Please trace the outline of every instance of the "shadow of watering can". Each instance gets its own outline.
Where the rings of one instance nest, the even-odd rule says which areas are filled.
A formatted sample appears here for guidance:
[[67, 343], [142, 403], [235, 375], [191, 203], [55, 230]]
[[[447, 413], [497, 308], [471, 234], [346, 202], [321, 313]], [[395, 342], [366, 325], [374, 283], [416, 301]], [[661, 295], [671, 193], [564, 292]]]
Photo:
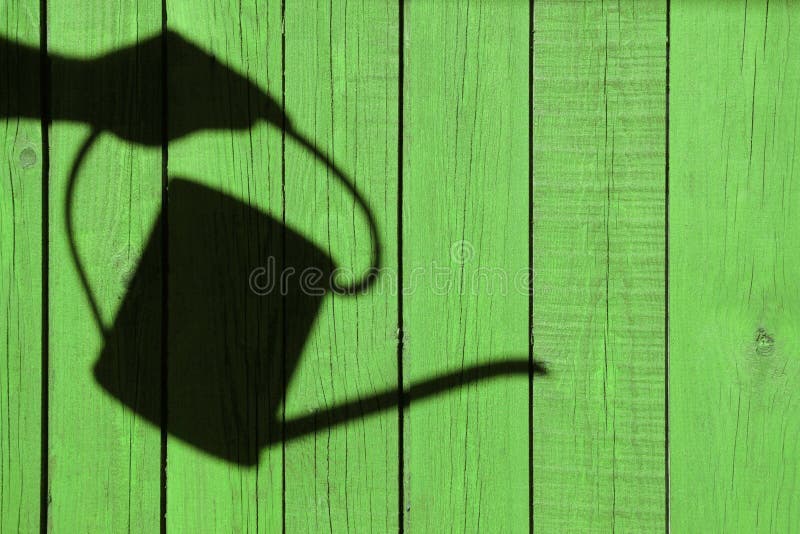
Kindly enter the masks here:
[[[109, 393], [143, 417], [200, 450], [234, 463], [254, 465], [262, 448], [416, 399], [495, 376], [544, 372], [544, 368], [524, 357], [473, 366], [399, 389], [380, 392], [286, 421], [280, 412], [288, 385], [326, 294], [332, 293], [355, 295], [367, 290], [376, 279], [381, 262], [381, 247], [374, 215], [362, 195], [335, 163], [292, 125], [278, 103], [260, 88], [173, 32], [168, 33], [92, 60], [47, 56], [51, 74], [52, 119], [87, 122], [92, 128], [72, 166], [68, 182], [66, 220], [71, 252], [95, 319], [104, 334], [105, 345], [94, 368], [95, 378]], [[370, 266], [360, 280], [342, 285], [335, 275], [337, 266], [324, 251], [270, 215], [222, 193], [181, 178], [170, 180], [167, 202], [154, 227], [113, 325], [106, 329], [76, 248], [72, 214], [76, 180], [85, 158], [102, 131], [133, 143], [155, 147], [195, 131], [248, 129], [259, 120], [281, 128], [288, 140], [298, 143], [330, 171], [354, 199], [366, 217], [373, 246]], [[37, 50], [0, 38], [0, 72], [37, 67], [44, 59]], [[0, 116], [39, 117], [39, 102], [16, 83], [0, 84], [8, 100], [0, 105]], [[268, 292], [252, 290], [253, 267], [271, 268], [277, 273], [297, 273]], [[161, 88], [166, 70], [168, 105], [166, 126]], [[130, 101], [118, 102], [119, 95], [130, 95]], [[165, 49], [168, 69], [161, 68]], [[166, 321], [160, 317], [163, 301]]]

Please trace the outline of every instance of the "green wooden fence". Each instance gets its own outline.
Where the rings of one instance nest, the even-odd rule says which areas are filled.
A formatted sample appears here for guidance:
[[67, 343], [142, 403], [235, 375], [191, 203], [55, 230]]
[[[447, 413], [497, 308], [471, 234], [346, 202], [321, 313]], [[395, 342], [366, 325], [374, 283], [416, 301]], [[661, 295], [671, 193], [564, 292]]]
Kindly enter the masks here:
[[[794, 183], [800, 99], [800, 4], [791, 0], [349, 0], [85, 0], [78, 2], [3, 0], [0, 25], [0, 532], [666, 532], [800, 532], [800, 186]], [[356, 277], [379, 258], [377, 282], [355, 294], [258, 300], [246, 268], [265, 263], [270, 252], [293, 261], [349, 267]]]

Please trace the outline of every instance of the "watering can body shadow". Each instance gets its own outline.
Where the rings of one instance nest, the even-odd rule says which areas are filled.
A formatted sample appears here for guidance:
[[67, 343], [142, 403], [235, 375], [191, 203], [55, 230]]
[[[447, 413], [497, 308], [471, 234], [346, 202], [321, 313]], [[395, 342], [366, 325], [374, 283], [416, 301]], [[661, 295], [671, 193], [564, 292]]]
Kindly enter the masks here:
[[[330, 291], [324, 286], [336, 268], [327, 254], [271, 216], [240, 201], [196, 183], [174, 178], [169, 187], [167, 248], [162, 241], [164, 214], [158, 219], [93, 372], [96, 379], [110, 394], [157, 426], [165, 425], [169, 433], [209, 454], [240, 464], [256, 464], [259, 450], [281, 439], [281, 408], [286, 384], [290, 381], [325, 295]], [[161, 406], [162, 371], [166, 371], [166, 411]], [[164, 323], [151, 311], [160, 309], [166, 314]], [[162, 295], [166, 248], [166, 295]], [[253, 272], [259, 273], [258, 286], [253, 286]], [[166, 326], [166, 336], [153, 335]]]
[[[519, 356], [473, 365], [399, 388], [376, 392], [286, 420], [282, 413], [288, 389], [324, 300], [340, 294], [335, 284], [337, 265], [323, 250], [272, 216], [216, 190], [182, 179], [170, 180], [167, 217], [158, 218], [112, 327], [106, 331], [106, 343], [94, 367], [94, 378], [109, 394], [155, 425], [205, 453], [241, 465], [256, 465], [264, 448], [444, 392], [497, 377], [546, 373], [544, 366]], [[166, 247], [162, 237], [167, 220]]]

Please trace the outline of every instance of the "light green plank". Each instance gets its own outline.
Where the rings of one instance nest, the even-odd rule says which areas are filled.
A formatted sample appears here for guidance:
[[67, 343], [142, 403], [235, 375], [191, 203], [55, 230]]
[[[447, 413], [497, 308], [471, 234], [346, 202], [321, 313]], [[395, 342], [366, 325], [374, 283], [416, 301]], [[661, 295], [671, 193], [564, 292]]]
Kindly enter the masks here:
[[2, 152], [0, 171], [0, 372], [0, 506], [0, 532], [36, 532], [39, 528], [41, 386], [42, 232], [42, 138], [40, 121], [36, 119], [40, 106], [40, 65], [37, 58], [14, 47], [14, 42], [24, 46], [29, 53], [39, 47], [39, 6], [14, 1], [5, 3], [0, 21], [0, 95], [0, 148]]
[[[528, 109], [529, 95], [529, 6], [527, 2], [473, 0], [466, 2], [411, 1], [405, 3], [403, 201], [404, 323], [404, 381], [407, 388], [425, 379], [455, 372], [456, 387], [427, 399], [412, 400], [404, 416], [404, 474], [405, 528], [407, 532], [528, 532], [529, 522], [529, 387], [526, 366], [529, 344], [529, 165]], [[473, 367], [511, 359], [522, 363], [522, 372], [458, 387], [458, 373]]]
[[[48, 13], [48, 36], [52, 65], [51, 105], [54, 122], [50, 128], [51, 160], [50, 193], [50, 276], [49, 471], [50, 489], [49, 528], [54, 532], [158, 532], [159, 524], [160, 431], [99, 387], [93, 375], [93, 367], [104, 346], [69, 251], [65, 217], [67, 177], [90, 130], [86, 124], [60, 121], [63, 117], [104, 124], [131, 138], [152, 137], [160, 131], [161, 90], [158, 76], [160, 56], [150, 52], [121, 54], [117, 60], [85, 65], [64, 60], [64, 55], [86, 60], [123, 47], [133, 46], [158, 32], [161, 24], [160, 2], [129, 2], [94, 0], [75, 5], [50, 2]], [[121, 305], [161, 204], [161, 147], [142, 147], [105, 133], [90, 148], [78, 178], [74, 208], [77, 247], [105, 323], [109, 326]], [[160, 298], [141, 303], [136, 330], [107, 347], [115, 386], [133, 395], [137, 404], [159, 403], [159, 379], [138, 373], [138, 363], [159, 349]], [[136, 392], [148, 390], [147, 399]]]
[[800, 299], [800, 225], [797, 221], [800, 192], [796, 179], [800, 73], [800, 37], [794, 30], [800, 23], [800, 5], [794, 2], [698, 2], [682, 0], [672, 1], [670, 108], [670, 460], [671, 511], [673, 532], [792, 532], [800, 525], [800, 429], [798, 387], [800, 383]]
[[534, 357], [548, 363], [550, 375], [534, 384], [534, 525], [541, 532], [657, 532], [665, 529], [665, 299], [664, 276], [665, 200], [665, 71], [666, 5], [660, 1], [580, 2], [548, 0], [535, 3], [534, 228]]
[[[282, 451], [279, 436], [265, 428], [270, 413], [279, 408], [269, 402], [271, 380], [280, 379], [281, 322], [274, 301], [248, 292], [248, 271], [266, 264], [266, 256], [278, 254], [282, 237], [276, 228], [257, 216], [258, 211], [281, 220], [281, 128], [258, 120], [265, 108], [261, 91], [279, 102], [281, 98], [281, 18], [280, 2], [211, 0], [196, 1], [170, 0], [167, 5], [169, 27], [187, 40], [188, 44], [172, 38], [168, 46], [169, 134], [173, 139], [198, 120], [208, 128], [171, 141], [169, 149], [170, 191], [169, 195], [168, 374], [167, 529], [174, 532], [280, 532], [282, 519]], [[187, 426], [226, 453], [222, 456], [197, 449], [198, 442], [181, 438], [180, 429]], [[209, 188], [207, 195], [191, 196], [176, 177]], [[279, 440], [268, 447], [264, 441], [270, 438]], [[213, 197], [220, 194], [229, 195], [229, 201]]]
[[[286, 109], [295, 127], [341, 167], [368, 203], [378, 226], [385, 277], [365, 293], [352, 296], [326, 295], [294, 371], [288, 374], [286, 419], [313, 415], [310, 432], [286, 443], [286, 532], [392, 532], [398, 529], [398, 407], [385, 402], [379, 412], [365, 416], [369, 404], [362, 399], [397, 388], [397, 292], [391, 289], [397, 287], [397, 142], [399, 9], [396, 2], [286, 2]], [[304, 235], [343, 268], [358, 276], [369, 264], [372, 243], [365, 213], [333, 173], [289, 136], [286, 141], [286, 220], [289, 227]], [[333, 427], [327, 409], [351, 402], [344, 423]], [[287, 323], [293, 325], [298, 319], [287, 312]], [[290, 345], [287, 359], [295, 357]]]

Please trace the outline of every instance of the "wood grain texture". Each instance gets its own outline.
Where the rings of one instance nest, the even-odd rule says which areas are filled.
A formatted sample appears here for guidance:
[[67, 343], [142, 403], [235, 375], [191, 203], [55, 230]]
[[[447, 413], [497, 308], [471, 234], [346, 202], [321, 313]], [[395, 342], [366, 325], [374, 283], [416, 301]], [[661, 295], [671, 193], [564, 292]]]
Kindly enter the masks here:
[[[452, 2], [413, 2], [405, 2], [403, 199], [404, 323], [403, 379], [407, 389], [422, 380], [492, 362], [527, 360], [529, 343], [528, 321], [529, 139], [528, 110], [529, 8], [526, 2], [486, 1]], [[526, 532], [529, 526], [528, 433], [529, 384], [527, 372], [455, 387], [434, 397], [412, 402], [404, 414], [404, 526], [407, 532], [434, 532], [446, 529], [461, 532]]]
[[[41, 400], [42, 266], [42, 162], [43, 158], [41, 123], [34, 118], [21, 119], [16, 116], [24, 100], [38, 109], [40, 104], [40, 65], [25, 64], [17, 50], [4, 48], [0, 61], [0, 142], [2, 153], [0, 171], [0, 532], [36, 532], [39, 528]], [[22, 1], [5, 2], [0, 23], [0, 37], [34, 47], [39, 47], [39, 9]]]
[[[81, 123], [54, 122], [50, 127], [50, 288], [49, 449], [48, 454], [50, 489], [49, 526], [55, 532], [157, 532], [159, 527], [160, 431], [104, 392], [93, 379], [92, 367], [104, 347], [104, 339], [95, 322], [69, 250], [65, 217], [67, 176], [91, 128]], [[104, 133], [88, 152], [77, 182], [74, 209], [77, 247], [105, 323], [110, 325], [123, 299], [161, 204], [161, 147], [144, 148]], [[54, 118], [90, 109], [88, 117], [120, 125], [119, 131], [131, 136], [149, 135], [152, 124], [146, 113], [162, 109], [160, 84], [142, 80], [151, 67], [159, 71], [158, 58], [130, 55], [107, 69], [59, 68], [66, 64], [53, 60], [51, 106]], [[139, 42], [159, 32], [161, 21], [160, 2], [124, 2], [97, 0], [74, 5], [50, 2], [47, 22], [50, 55], [87, 59]], [[128, 345], [107, 347], [118, 363], [116, 379], [121, 389], [132, 391], [145, 386], [140, 375], [128, 373], [122, 358], [159, 344], [160, 302], [154, 301], [139, 311], [144, 320], [137, 336], [125, 340]], [[147, 401], [160, 402], [158, 386]]]
[[[260, 377], [280, 374], [280, 323], [270, 321], [269, 301], [246, 295], [249, 270], [265, 264], [267, 255], [276, 254], [282, 237], [254, 218], [257, 210], [279, 220], [282, 216], [281, 128], [258, 120], [263, 107], [256, 92], [238, 86], [235, 76], [243, 76], [274, 99], [281, 99], [281, 21], [280, 2], [212, 0], [194, 1], [171, 0], [167, 3], [169, 27], [210, 57], [199, 58], [178, 44], [168, 46], [168, 96], [169, 135], [174, 138], [197, 113], [215, 127], [172, 141], [169, 147], [169, 230], [167, 427], [170, 432], [167, 451], [167, 531], [180, 532], [280, 532], [283, 512], [283, 460], [280, 442], [263, 448], [263, 425], [276, 406], [269, 406], [268, 388]], [[228, 449], [231, 461], [210, 455], [176, 436], [171, 430], [188, 424], [193, 409], [209, 410], [197, 416], [210, 440]], [[184, 394], [196, 385], [191, 367], [193, 337], [204, 339], [197, 362], [198, 372], [214, 376], [218, 381], [206, 392], [210, 400], [193, 408], [182, 403], [196, 398]], [[223, 209], [224, 200], [194, 205], [199, 199], [183, 196], [175, 181], [178, 177], [240, 202], [238, 210]], [[189, 241], [192, 256], [213, 265], [215, 279], [202, 278], [203, 286], [192, 285], [191, 280], [199, 270], [183, 259]], [[179, 90], [194, 83], [196, 100], [180, 101]], [[252, 121], [252, 129], [240, 127]]]
[[[424, 1], [167, 0], [170, 37], [161, 42], [162, 1], [48, 2], [50, 177], [43, 179], [38, 2], [7, 1], [0, 10], [0, 37], [31, 48], [3, 45], [0, 61], [0, 527], [0, 532], [159, 532], [241, 532], [527, 532], [531, 524], [540, 532], [792, 532], [800, 523], [798, 419], [800, 279], [799, 190], [794, 180], [800, 106], [799, 5], [791, 1], [671, 0], [669, 147], [665, 146], [667, 3], [657, 0], [590, 1], [542, 0], [535, 3], [533, 111], [529, 84], [530, 2], [509, 0]], [[367, 218], [334, 171], [282, 126], [284, 106], [292, 127], [342, 168], [366, 199], [377, 221], [384, 270], [378, 284], [362, 295], [324, 295], [318, 308], [252, 295], [247, 285], [250, 269], [293, 254], [309, 264], [331, 262], [357, 275], [368, 266], [372, 244]], [[533, 293], [533, 356], [549, 370], [531, 386], [525, 372], [472, 382], [395, 407], [399, 374], [408, 393], [423, 381], [490, 363], [528, 360], [530, 283]], [[76, 185], [74, 237], [109, 337], [99, 332], [70, 251], [65, 220], [68, 177], [92, 124], [104, 130], [88, 150]], [[42, 327], [49, 337], [49, 451], [41, 459]], [[183, 434], [194, 408], [205, 425], [191, 430], [221, 449], [216, 456]], [[202, 344], [217, 367], [194, 366], [192, 349]], [[669, 284], [669, 370], [666, 365], [665, 273]], [[669, 466], [665, 457], [665, 409], [669, 409]], [[102, 384], [97, 376], [98, 357], [111, 366]], [[533, 195], [530, 199], [529, 136], [533, 141]], [[528, 278], [532, 221], [535, 279]], [[668, 147], [671, 194], [667, 208], [665, 162]], [[46, 466], [45, 508], [40, 511], [42, 467]], [[169, 437], [163, 449], [160, 416], [165, 414]], [[665, 253], [666, 215], [669, 219], [669, 273]], [[187, 403], [193, 386], [206, 403]], [[113, 61], [103, 54], [135, 45]], [[163, 165], [168, 157], [169, 187], [165, 198]], [[197, 185], [209, 196], [183, 196]]]
[[534, 357], [548, 363], [550, 376], [535, 383], [533, 398], [534, 422], [534, 525], [542, 532], [662, 531], [665, 527], [665, 290], [664, 286], [665, 216], [665, 4], [657, 1], [585, 2], [547, 0], [535, 3], [534, 214]]
[[797, 389], [800, 384], [800, 338], [799, 333], [800, 225], [797, 221], [800, 192], [796, 180], [800, 71], [797, 55], [800, 37], [794, 30], [800, 22], [800, 5], [793, 2], [750, 1], [741, 3], [672, 1], [670, 103], [670, 455], [672, 524], [675, 531], [738, 532], [791, 532], [800, 525], [800, 451]]
[[[398, 2], [352, 2], [336, 0], [329, 2], [287, 2], [285, 17], [285, 99], [287, 113], [295, 128], [340, 167], [364, 197], [377, 222], [384, 276], [364, 294], [325, 296], [288, 387], [285, 412], [286, 419], [317, 414], [311, 433], [286, 443], [286, 532], [390, 532], [398, 529], [398, 407], [388, 404], [375, 414], [364, 415], [361, 399], [397, 388], [397, 243], [398, 21]], [[339, 266], [358, 278], [368, 266], [372, 244], [364, 212], [331, 171], [287, 135], [286, 146], [285, 219], [288, 227], [307, 236]], [[332, 426], [325, 409], [344, 403], [354, 403], [343, 425]], [[293, 325], [298, 319], [288, 314], [286, 322]]]

